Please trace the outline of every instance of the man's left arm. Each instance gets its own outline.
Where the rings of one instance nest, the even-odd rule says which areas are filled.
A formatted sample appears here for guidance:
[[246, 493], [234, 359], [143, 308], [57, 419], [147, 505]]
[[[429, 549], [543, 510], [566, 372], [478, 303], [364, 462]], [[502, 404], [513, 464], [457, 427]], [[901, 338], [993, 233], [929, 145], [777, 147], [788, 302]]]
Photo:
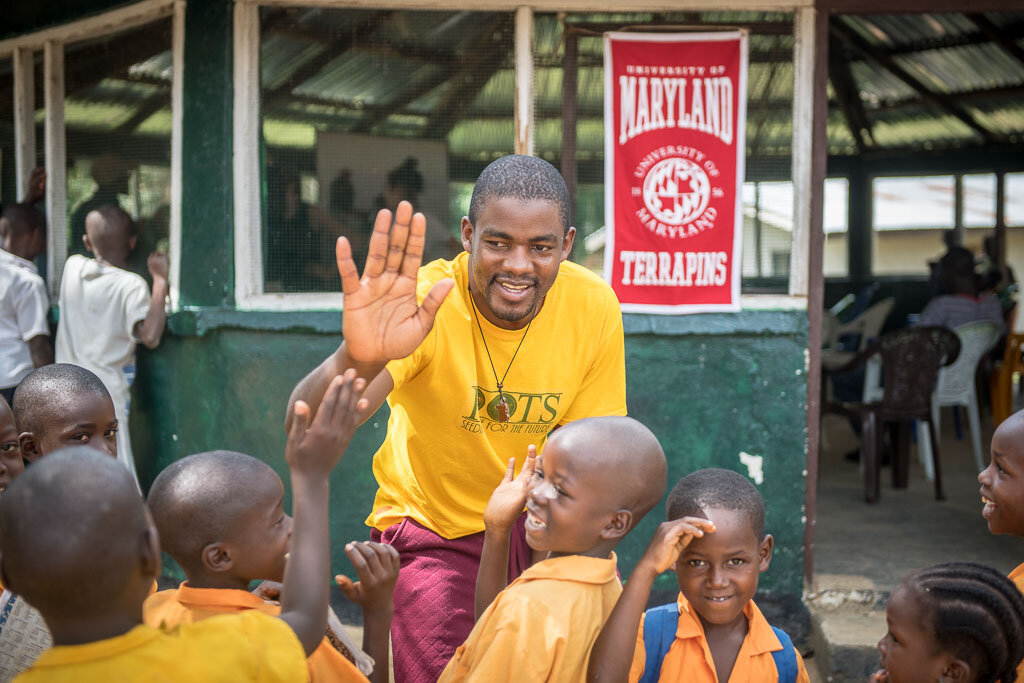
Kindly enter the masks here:
[[576, 420], [590, 417], [627, 415], [623, 325], [621, 311], [614, 295], [609, 291], [602, 327], [602, 333], [597, 342], [599, 346], [582, 380], [579, 392], [559, 424], [563, 424]]

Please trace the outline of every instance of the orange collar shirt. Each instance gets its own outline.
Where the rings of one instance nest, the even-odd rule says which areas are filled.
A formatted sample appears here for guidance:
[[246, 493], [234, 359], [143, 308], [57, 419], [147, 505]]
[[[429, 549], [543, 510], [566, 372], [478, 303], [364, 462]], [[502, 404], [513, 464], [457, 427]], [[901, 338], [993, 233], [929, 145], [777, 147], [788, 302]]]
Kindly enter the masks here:
[[[192, 624], [218, 615], [244, 613], [248, 611], [255, 611], [274, 617], [280, 614], [281, 609], [278, 604], [266, 602], [251, 592], [235, 589], [212, 589], [192, 588], [184, 581], [178, 589], [165, 590], [150, 596], [143, 605], [143, 620], [146, 625], [166, 631], [183, 624]], [[315, 682], [330, 681], [366, 683], [367, 679], [354, 664], [335, 649], [326, 637], [307, 660], [309, 680]]]
[[[1008, 577], [1018, 588], [1024, 594], [1024, 564], [1021, 564], [1012, 571], [1008, 576]], [[1024, 661], [1018, 666], [1017, 673], [1017, 681], [1024, 681]]]
[[257, 683], [303, 683], [308, 676], [304, 650], [291, 628], [283, 621], [254, 610], [239, 614], [223, 615], [195, 624], [185, 624], [167, 633], [145, 625], [139, 625], [122, 635], [82, 645], [56, 646], [43, 653], [32, 668], [17, 677], [15, 683], [108, 683], [188, 681], [194, 683], [233, 681], [249, 681]]
[[[680, 593], [678, 597], [679, 617], [675, 640], [663, 658], [659, 680], [666, 682], [685, 681], [689, 683], [719, 683], [714, 664], [701, 621], [684, 596]], [[744, 615], [748, 618], [749, 627], [733, 667], [728, 683], [775, 683], [779, 678], [772, 652], [784, 649], [778, 638], [752, 599], [744, 608]], [[643, 675], [646, 659], [642, 619], [638, 634], [629, 679], [630, 683], [637, 683]], [[809, 678], [799, 652], [795, 652], [798, 664], [797, 683], [809, 683]]]
[[477, 621], [465, 643], [459, 647], [439, 679], [440, 683], [466, 682], [547, 681], [570, 683], [585, 681], [590, 650], [623, 589], [616, 573], [616, 558], [614, 552], [608, 560], [575, 555], [545, 560], [532, 566], [500, 593]]
[[[483, 531], [483, 511], [496, 483], [501, 480], [509, 459], [515, 457], [519, 470], [531, 443], [541, 449], [548, 433], [555, 427], [580, 418], [626, 414], [623, 327], [620, 306], [610, 286], [585, 267], [564, 261], [540, 311], [525, 330], [506, 330], [495, 326], [474, 309], [468, 289], [468, 254], [464, 252], [452, 261], [437, 260], [419, 270], [418, 299], [422, 300], [433, 284], [445, 277], [454, 279], [455, 285], [440, 308], [430, 333], [411, 355], [386, 365], [395, 385], [387, 400], [391, 411], [385, 441], [373, 459], [373, 471], [379, 487], [367, 525], [382, 531], [408, 517], [445, 538], [452, 539]], [[507, 422], [499, 421], [497, 384], [504, 375], [503, 392], [510, 415]]]

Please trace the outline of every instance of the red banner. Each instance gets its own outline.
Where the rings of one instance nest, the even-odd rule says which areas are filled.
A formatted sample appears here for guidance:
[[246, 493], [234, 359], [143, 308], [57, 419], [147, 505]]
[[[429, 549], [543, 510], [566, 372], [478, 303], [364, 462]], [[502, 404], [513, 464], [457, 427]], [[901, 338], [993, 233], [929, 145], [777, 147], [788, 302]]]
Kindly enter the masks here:
[[605, 203], [606, 229], [605, 274], [626, 312], [675, 313], [739, 310], [742, 233], [742, 183], [744, 179], [747, 53], [746, 31], [719, 33], [659, 34], [605, 33]]

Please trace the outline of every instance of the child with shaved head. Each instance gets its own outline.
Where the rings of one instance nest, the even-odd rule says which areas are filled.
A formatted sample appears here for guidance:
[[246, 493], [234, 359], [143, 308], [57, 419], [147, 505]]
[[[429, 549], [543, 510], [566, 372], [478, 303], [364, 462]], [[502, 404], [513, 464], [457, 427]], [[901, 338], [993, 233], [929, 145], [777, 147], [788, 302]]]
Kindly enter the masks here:
[[119, 422], [117, 456], [135, 476], [135, 468], [128, 431], [130, 394], [129, 389], [135, 375], [135, 348], [139, 341], [152, 350], [159, 344], [166, 320], [165, 302], [168, 292], [168, 266], [166, 254], [151, 253], [147, 263], [153, 278], [152, 294], [143, 277], [127, 270], [127, 260], [136, 243], [134, 222], [122, 209], [112, 205], [102, 205], [86, 215], [85, 245], [95, 258], [73, 255], [65, 263], [59, 295], [60, 319], [57, 333], [56, 360], [86, 367], [100, 377], [110, 393]]
[[[477, 585], [477, 607], [487, 604], [469, 636], [443, 672], [440, 681], [585, 681], [589, 652], [623, 588], [617, 576], [614, 548], [659, 500], [665, 488], [666, 461], [656, 437], [638, 421], [625, 417], [601, 417], [576, 420], [552, 432], [539, 459], [532, 448], [520, 475], [513, 479], [514, 460], [510, 460], [504, 480], [492, 495], [484, 515], [485, 539]], [[525, 504], [527, 541], [532, 549], [546, 558], [526, 570], [490, 602], [493, 588], [504, 584], [510, 533]]]
[[120, 427], [110, 395], [98, 376], [85, 368], [73, 364], [57, 363], [36, 369], [22, 380], [15, 393], [13, 407], [14, 421], [20, 431], [19, 442], [21, 453], [28, 462], [34, 462], [48, 453], [64, 447], [86, 445], [116, 458], [118, 454], [117, 434]]
[[[150, 595], [143, 607], [144, 623], [164, 630], [220, 614], [256, 610], [276, 616], [281, 610], [277, 603], [266, 602], [247, 589], [254, 580], [282, 581], [292, 533], [292, 519], [283, 510], [284, 486], [270, 466], [250, 456], [230, 451], [216, 451], [187, 456], [164, 469], [153, 483], [147, 502], [164, 549], [184, 570], [188, 579], [177, 588]], [[367, 542], [347, 544], [346, 552], [359, 573], [359, 583], [342, 582], [347, 594], [364, 608], [364, 648], [375, 661], [374, 681], [388, 681], [388, 638], [392, 608], [392, 594], [398, 572], [398, 552], [387, 545]], [[364, 674], [325, 637], [308, 660], [311, 681], [366, 681]]]
[[[681, 681], [716, 683], [720, 681], [760, 681], [786, 683], [810, 683], [802, 659], [785, 632], [770, 626], [753, 601], [760, 573], [768, 570], [774, 539], [764, 532], [764, 501], [749, 479], [731, 470], [713, 468], [696, 471], [679, 481], [670, 493], [667, 503], [667, 522], [662, 524], [627, 582], [623, 595], [609, 617], [590, 656], [588, 681], [636, 682]], [[644, 611], [655, 577], [674, 565], [680, 590], [677, 602]]]
[[214, 617], [166, 633], [142, 624], [142, 605], [160, 566], [160, 539], [130, 474], [112, 459], [82, 448], [50, 454], [19, 477], [0, 499], [0, 574], [5, 584], [42, 612], [56, 645], [42, 655], [35, 665], [16, 680], [23, 682], [84, 680], [263, 681], [307, 681], [307, 657], [319, 646], [326, 628], [328, 604], [329, 543], [328, 526], [329, 475], [366, 413], [365, 382], [352, 371], [333, 380], [314, 419], [306, 403], [298, 403], [285, 452], [290, 471], [295, 515], [289, 557], [285, 567], [281, 612], [277, 619], [255, 609]]

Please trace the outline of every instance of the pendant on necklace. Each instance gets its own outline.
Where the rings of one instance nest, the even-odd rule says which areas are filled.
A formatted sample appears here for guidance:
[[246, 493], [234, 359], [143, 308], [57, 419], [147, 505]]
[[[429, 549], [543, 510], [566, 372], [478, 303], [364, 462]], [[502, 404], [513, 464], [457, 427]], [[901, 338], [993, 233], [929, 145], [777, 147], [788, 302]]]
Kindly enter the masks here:
[[508, 422], [510, 418], [510, 414], [507, 402], [503, 395], [499, 395], [499, 400], [496, 406], [496, 408], [499, 423], [504, 423]]

